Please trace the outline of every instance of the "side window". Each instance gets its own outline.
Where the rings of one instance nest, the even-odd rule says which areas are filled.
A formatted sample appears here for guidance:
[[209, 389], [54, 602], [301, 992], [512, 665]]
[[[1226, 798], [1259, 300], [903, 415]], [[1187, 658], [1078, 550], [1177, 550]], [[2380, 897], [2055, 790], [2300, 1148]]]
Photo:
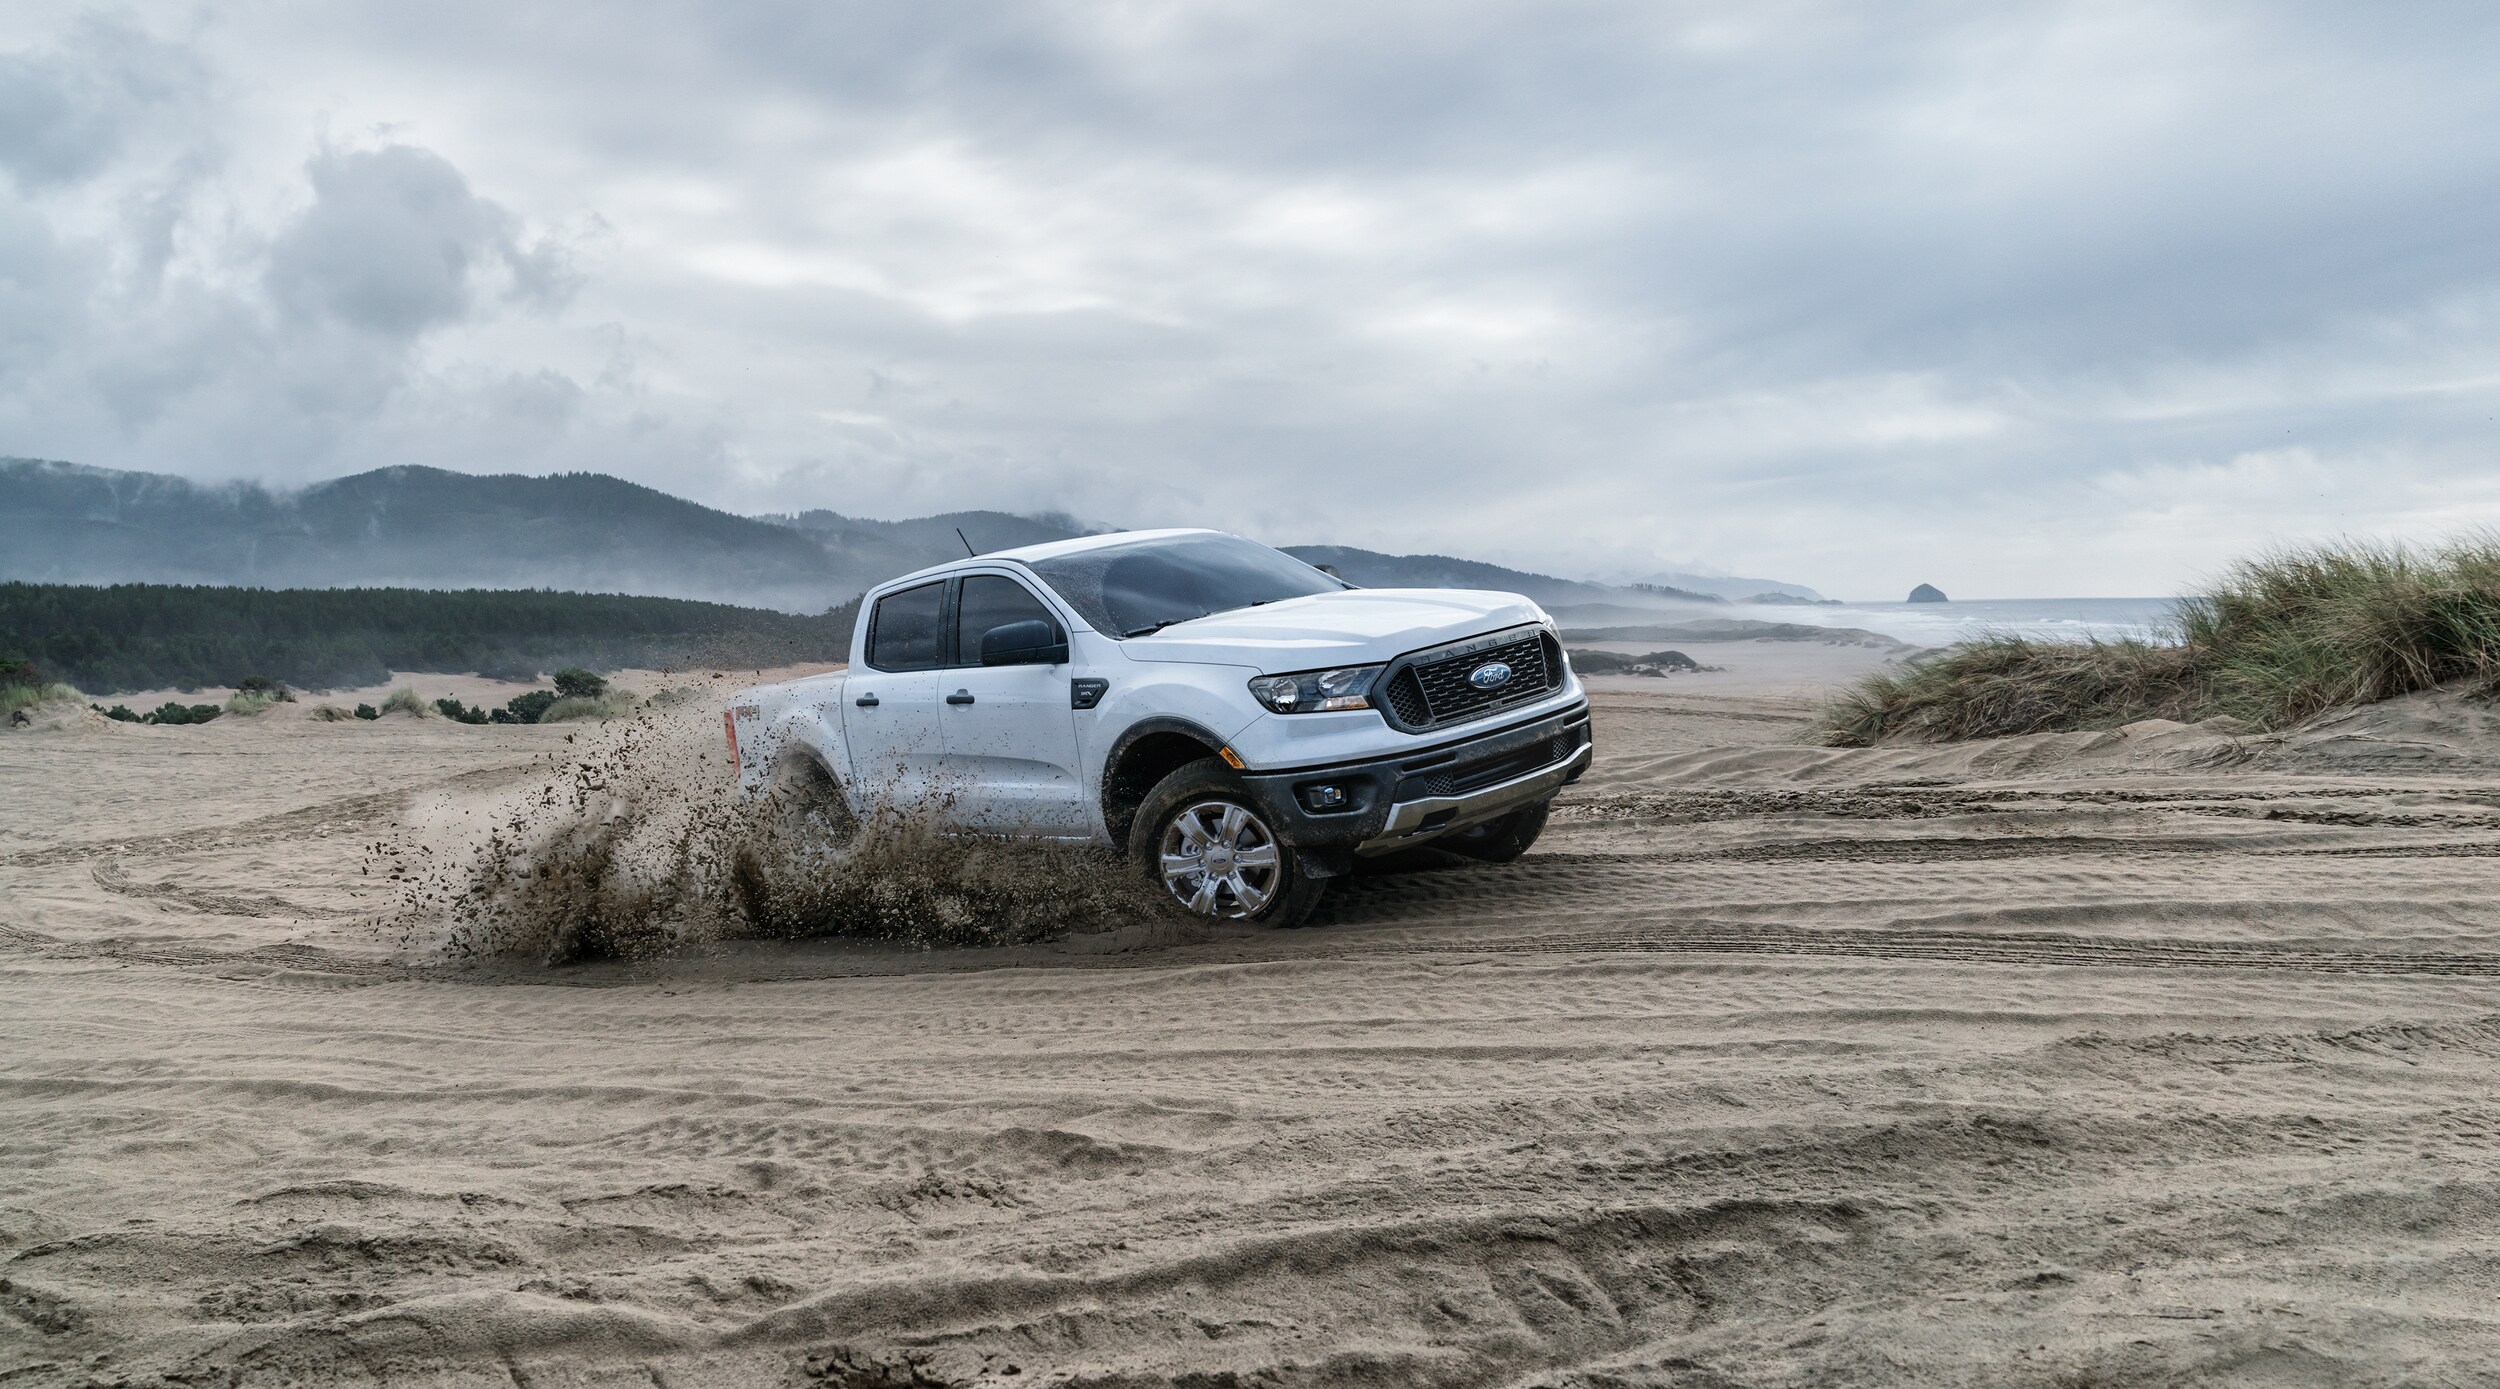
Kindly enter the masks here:
[[1033, 619], [1048, 621], [1056, 633], [1061, 628], [1054, 614], [1022, 584], [1001, 576], [975, 575], [964, 578], [958, 601], [958, 635], [955, 658], [958, 665], [979, 666], [982, 635], [996, 626]]
[[877, 600], [873, 614], [867, 646], [867, 664], [879, 670], [897, 672], [935, 669], [941, 664], [940, 655], [944, 585], [943, 580], [894, 593]]

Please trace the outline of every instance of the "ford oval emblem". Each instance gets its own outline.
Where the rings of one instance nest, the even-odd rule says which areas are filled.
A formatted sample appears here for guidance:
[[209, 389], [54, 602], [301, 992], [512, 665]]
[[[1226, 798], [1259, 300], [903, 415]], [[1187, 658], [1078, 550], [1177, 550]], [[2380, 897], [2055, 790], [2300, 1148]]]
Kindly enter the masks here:
[[1499, 662], [1490, 662], [1473, 670], [1467, 677], [1470, 684], [1480, 689], [1491, 690], [1500, 688], [1511, 680], [1513, 672], [1509, 665]]

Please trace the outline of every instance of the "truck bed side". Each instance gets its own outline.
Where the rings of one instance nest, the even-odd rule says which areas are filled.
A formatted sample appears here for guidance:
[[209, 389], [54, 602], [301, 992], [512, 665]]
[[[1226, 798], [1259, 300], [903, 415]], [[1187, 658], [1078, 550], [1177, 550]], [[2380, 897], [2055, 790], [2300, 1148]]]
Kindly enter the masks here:
[[848, 672], [836, 671], [789, 681], [737, 690], [728, 700], [727, 717], [737, 756], [740, 792], [752, 794], [770, 785], [774, 771], [784, 759], [794, 756], [812, 756], [845, 788], [852, 784], [851, 765], [843, 733], [841, 697]]

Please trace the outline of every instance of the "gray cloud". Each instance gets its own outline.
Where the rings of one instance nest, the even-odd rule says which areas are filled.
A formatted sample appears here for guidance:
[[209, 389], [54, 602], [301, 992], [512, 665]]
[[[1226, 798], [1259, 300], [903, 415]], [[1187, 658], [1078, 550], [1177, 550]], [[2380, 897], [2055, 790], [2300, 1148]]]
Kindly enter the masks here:
[[737, 509], [1051, 507], [1139, 523], [1214, 521], [1286, 539], [1445, 549], [1576, 573], [1697, 561], [1875, 595], [1930, 579], [1955, 592], [2160, 592], [2267, 538], [2500, 522], [2487, 441], [2500, 404], [2499, 18], [2462, 2], [2366, 11], [2324, 4], [1553, 4], [840, 7], [744, 0], [587, 8], [550, 44], [545, 11], [457, 0], [443, 6], [209, 10], [153, 33], [90, 17], [0, 35], [1, 136], [0, 310], [0, 397], [0, 450], [205, 474], [310, 477], [403, 460], [482, 469], [601, 468]]
[[72, 16], [53, 48], [0, 54], [0, 167], [22, 186], [39, 188], [71, 183], [93, 176], [129, 147], [148, 125], [195, 109], [205, 96], [206, 79], [182, 48], [142, 32], [116, 16], [92, 13]]
[[521, 298], [553, 298], [564, 277], [561, 263], [544, 250], [525, 253], [516, 242], [517, 219], [493, 201], [477, 197], [457, 168], [429, 150], [392, 144], [372, 151], [323, 151], [308, 168], [315, 201], [276, 240], [268, 254], [267, 283], [277, 302], [299, 316], [327, 315], [343, 323], [385, 336], [408, 337], [465, 316], [481, 262], [497, 262], [515, 272]]

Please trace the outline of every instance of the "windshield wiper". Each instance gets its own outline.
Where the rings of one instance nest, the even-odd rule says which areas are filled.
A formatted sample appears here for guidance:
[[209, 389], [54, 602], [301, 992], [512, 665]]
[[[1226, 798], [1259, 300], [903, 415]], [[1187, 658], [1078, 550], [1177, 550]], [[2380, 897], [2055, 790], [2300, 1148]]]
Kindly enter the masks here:
[[1122, 633], [1122, 639], [1152, 634], [1166, 627], [1249, 607], [1261, 606], [1272, 600], [1261, 599], [1229, 608], [1218, 609], [1185, 617], [1166, 619]]

